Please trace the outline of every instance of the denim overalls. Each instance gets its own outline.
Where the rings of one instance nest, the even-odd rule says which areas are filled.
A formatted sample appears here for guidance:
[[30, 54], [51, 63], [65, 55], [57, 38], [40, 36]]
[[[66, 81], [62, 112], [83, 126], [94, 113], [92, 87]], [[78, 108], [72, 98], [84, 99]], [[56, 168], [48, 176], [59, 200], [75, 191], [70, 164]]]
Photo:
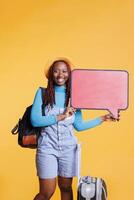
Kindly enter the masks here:
[[[64, 177], [72, 177], [77, 175], [77, 139], [73, 134], [73, 123], [75, 118], [75, 114], [74, 114], [70, 117], [69, 117], [62, 121], [60, 121], [53, 125], [45, 127], [42, 128], [41, 135], [39, 138], [38, 142], [38, 146], [36, 154], [36, 160], [37, 174], [40, 178], [44, 179], [45, 178], [54, 178], [58, 176], [58, 175]], [[47, 106], [45, 108], [45, 115], [55, 115], [55, 116], [64, 112], [64, 108], [59, 108], [55, 106], [51, 108]]]

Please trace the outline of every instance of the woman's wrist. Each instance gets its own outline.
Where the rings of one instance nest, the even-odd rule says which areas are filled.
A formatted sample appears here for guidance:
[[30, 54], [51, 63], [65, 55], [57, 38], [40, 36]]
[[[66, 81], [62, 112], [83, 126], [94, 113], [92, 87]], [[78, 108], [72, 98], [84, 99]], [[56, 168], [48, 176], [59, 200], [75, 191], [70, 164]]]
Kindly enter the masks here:
[[100, 118], [102, 122], [106, 121], [106, 116], [104, 115], [105, 116], [101, 116]]

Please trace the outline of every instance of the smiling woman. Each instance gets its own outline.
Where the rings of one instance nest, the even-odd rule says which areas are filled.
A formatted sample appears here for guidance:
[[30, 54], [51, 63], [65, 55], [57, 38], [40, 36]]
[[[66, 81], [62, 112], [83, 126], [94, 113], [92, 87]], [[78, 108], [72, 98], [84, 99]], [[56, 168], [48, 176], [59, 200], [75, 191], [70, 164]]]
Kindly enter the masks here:
[[[39, 178], [40, 189], [39, 194], [37, 194], [34, 200], [49, 200], [53, 194], [55, 190], [56, 186], [56, 179], [58, 176], [58, 184], [60, 189], [61, 195], [61, 200], [73, 200], [72, 183], [73, 177], [77, 176], [77, 139], [74, 135], [73, 130], [74, 127], [77, 131], [87, 130], [101, 124], [103, 121], [107, 121], [109, 115], [102, 116], [92, 120], [84, 121], [83, 120], [82, 114], [80, 109], [76, 109], [69, 107], [70, 95], [71, 66], [69, 62], [63, 59], [64, 60], [56, 60], [51, 64], [47, 73], [48, 83], [46, 88], [43, 103], [42, 101], [40, 88], [37, 90], [31, 112], [31, 122], [33, 126], [38, 127], [42, 127], [41, 134], [38, 141], [38, 145], [36, 155], [36, 160], [37, 174]], [[44, 104], [45, 116], [42, 116], [42, 103]], [[113, 120], [110, 118], [111, 122]]]

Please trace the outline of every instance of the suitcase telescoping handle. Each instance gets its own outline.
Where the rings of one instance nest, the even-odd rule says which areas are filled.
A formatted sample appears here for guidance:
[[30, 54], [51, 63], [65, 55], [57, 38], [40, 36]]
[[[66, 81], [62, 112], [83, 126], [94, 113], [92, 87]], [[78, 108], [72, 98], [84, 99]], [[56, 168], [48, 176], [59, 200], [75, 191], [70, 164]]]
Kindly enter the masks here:
[[81, 174], [81, 143], [78, 143], [77, 146], [77, 163], [76, 161], [77, 165], [77, 178], [78, 176], [77, 184], [77, 188], [79, 185]]

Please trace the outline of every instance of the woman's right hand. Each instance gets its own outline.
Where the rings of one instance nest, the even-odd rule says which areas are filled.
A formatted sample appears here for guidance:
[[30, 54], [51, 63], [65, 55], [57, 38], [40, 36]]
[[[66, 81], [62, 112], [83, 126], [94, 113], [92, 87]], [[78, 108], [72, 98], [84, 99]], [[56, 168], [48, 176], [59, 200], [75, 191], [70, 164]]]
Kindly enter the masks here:
[[72, 116], [73, 114], [76, 110], [75, 108], [71, 107], [67, 107], [64, 113], [59, 115], [57, 115], [57, 121], [61, 121], [68, 117]]
[[75, 108], [71, 107], [67, 107], [64, 113], [66, 116], [67, 117], [69, 117], [73, 115], [73, 113], [77, 110]]
[[61, 121], [65, 119], [66, 117], [66, 115], [64, 114], [59, 114], [61, 115], [57, 115], [57, 121]]

